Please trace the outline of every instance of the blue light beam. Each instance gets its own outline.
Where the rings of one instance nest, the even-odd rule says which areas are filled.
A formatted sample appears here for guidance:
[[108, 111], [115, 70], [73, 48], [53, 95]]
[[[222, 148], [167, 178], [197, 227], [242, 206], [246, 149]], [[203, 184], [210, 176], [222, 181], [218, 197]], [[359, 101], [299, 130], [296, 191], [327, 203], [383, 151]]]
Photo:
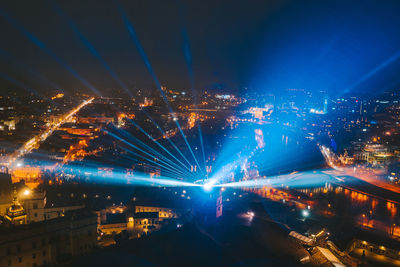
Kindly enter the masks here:
[[349, 92], [361, 84], [366, 81], [380, 71], [392, 63], [393, 63], [399, 59], [400, 57], [400, 50], [393, 55], [387, 59], [378, 66], [373, 69], [363, 76], [356, 82], [352, 84], [345, 89], [343, 93], [344, 94]]
[[[104, 131], [111, 136], [120, 141], [137, 150], [143, 153], [151, 158], [155, 158], [155, 156], [141, 149], [141, 148], [134, 145], [122, 138], [106, 130], [102, 130]], [[169, 169], [172, 171], [176, 172], [177, 174], [184, 175], [184, 173], [167, 163], [160, 159], [160, 161], [158, 164], [162, 165], [164, 168]], [[137, 155], [140, 156], [138, 153]], [[144, 157], [141, 156], [143, 159]], [[151, 161], [154, 162], [155, 164], [155, 161]], [[160, 163], [163, 162], [164, 164]]]
[[[147, 116], [160, 132], [167, 140], [174, 148], [180, 155], [189, 165], [190, 167], [191, 163], [189, 161], [181, 151], [175, 144], [167, 135], [163, 130], [153, 119], [145, 110], [143, 110], [146, 116]], [[177, 159], [175, 160], [177, 160], [190, 171], [187, 167], [187, 166], [182, 163], [182, 162]], [[171, 155], [172, 157], [172, 154]]]
[[112, 77], [130, 97], [132, 97], [132, 93], [130, 92], [125, 84], [119, 77], [111, 68], [107, 63], [101, 56], [95, 48], [90, 42], [81, 32], [75, 24], [63, 11], [60, 6], [59, 6], [54, 2], [56, 1], [51, 1], [53, 8], [60, 17], [62, 17], [68, 26], [74, 33], [77, 37], [86, 47], [92, 54], [103, 66], [109, 73]]
[[147, 69], [156, 85], [156, 86], [160, 93], [170, 112], [173, 117], [176, 124], [188, 148], [200, 171], [203, 172], [203, 171], [192, 149], [185, 136], [177, 118], [174, 111], [173, 111], [165, 94], [161, 88], [161, 85], [153, 70], [145, 52], [137, 36], [136, 32], [133, 27], [124, 11], [118, 1], [115, 1], [118, 10], [129, 33], [131, 38], [136, 46], [145, 64]]
[[[197, 99], [195, 89], [194, 75], [193, 73], [192, 60], [190, 44], [188, 36], [186, 26], [185, 28], [184, 23], [183, 20], [181, 23], [182, 25], [181, 29], [183, 45], [183, 52], [187, 67], [188, 71], [191, 88], [191, 90], [194, 102], [195, 110], [197, 110]], [[203, 137], [200, 123], [197, 124], [198, 128], [200, 145], [202, 152], [204, 168], [206, 168], [205, 152], [204, 147], [203, 141]], [[182, 5], [181, 3], [181, 8], [179, 9], [180, 13], [180, 17], [183, 19]], [[197, 116], [197, 111], [195, 111]]]
[[[141, 127], [133, 120], [131, 119], [129, 119], [132, 124], [144, 134], [152, 141], [158, 146], [166, 152], [176, 160], [190, 172], [189, 168], [185, 165], [178, 159], [167, 149], [163, 146], [156, 140], [150, 135]], [[156, 125], [159, 127], [157, 124]], [[160, 127], [159, 129], [161, 129]]]
[[22, 33], [32, 42], [43, 51], [48, 55], [51, 57], [67, 70], [76, 78], [94, 93], [99, 96], [100, 94], [98, 90], [85, 79], [82, 77], [71, 67], [63, 60], [53, 52], [41, 41], [38, 38], [28, 31], [20, 24], [14, 19], [1, 9], [0, 10], [0, 16], [1, 16], [18, 30]]
[[[174, 166], [182, 171], [186, 171], [182, 169], [181, 168], [181, 167], [163, 155], [157, 151], [153, 148], [143, 142], [137, 138], [125, 131], [121, 131], [120, 129], [120, 133], [129, 138], [133, 140], [137, 143], [141, 145], [143, 148], [147, 149], [162, 159], [166, 161], [169, 161], [167, 162], [174, 165]], [[119, 130], [118, 128], [117, 130]]]

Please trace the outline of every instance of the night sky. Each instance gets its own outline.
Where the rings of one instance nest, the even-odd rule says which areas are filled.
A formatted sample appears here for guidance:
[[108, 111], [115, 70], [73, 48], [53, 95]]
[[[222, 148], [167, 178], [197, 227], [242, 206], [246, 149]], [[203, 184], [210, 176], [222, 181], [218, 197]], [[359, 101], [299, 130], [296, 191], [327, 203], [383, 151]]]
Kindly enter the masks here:
[[156, 0], [112, 1], [93, 0], [79, 1], [27, 1], [3, 1], [0, 10], [0, 30], [2, 34], [0, 45], [0, 88], [25, 91], [34, 90], [44, 92], [49, 89], [78, 90], [90, 92], [88, 83], [101, 93], [108, 92], [110, 88], [125, 86], [131, 90], [154, 88], [155, 83], [123, 20], [124, 13], [133, 27], [154, 72], [161, 83], [171, 88], [186, 90], [192, 88], [192, 80], [196, 89], [215, 88], [235, 91], [243, 87], [263, 92], [281, 90], [287, 88], [303, 88], [313, 90], [326, 90], [334, 95], [394, 89], [400, 84], [400, 1], [394, 1], [234, 1], [230, 0], [198, 1]]

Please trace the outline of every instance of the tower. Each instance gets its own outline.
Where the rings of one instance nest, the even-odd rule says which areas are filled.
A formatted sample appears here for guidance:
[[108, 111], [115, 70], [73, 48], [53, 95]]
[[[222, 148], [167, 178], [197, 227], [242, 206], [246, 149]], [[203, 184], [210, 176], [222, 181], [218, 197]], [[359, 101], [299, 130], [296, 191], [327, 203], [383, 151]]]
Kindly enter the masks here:
[[323, 109], [323, 113], [326, 114], [328, 113], [328, 97], [326, 96], [325, 95]]
[[26, 224], [27, 222], [27, 216], [25, 211], [23, 207], [19, 202], [17, 198], [17, 192], [15, 186], [14, 189], [13, 204], [7, 209], [5, 217], [11, 224], [16, 225]]

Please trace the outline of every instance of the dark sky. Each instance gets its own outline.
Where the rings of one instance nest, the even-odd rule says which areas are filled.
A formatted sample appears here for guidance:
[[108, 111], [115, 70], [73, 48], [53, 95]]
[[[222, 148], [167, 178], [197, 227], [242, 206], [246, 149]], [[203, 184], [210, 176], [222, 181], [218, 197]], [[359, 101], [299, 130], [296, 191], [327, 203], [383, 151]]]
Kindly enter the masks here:
[[[286, 88], [304, 88], [312, 90], [327, 90], [334, 94], [392, 89], [399, 84], [400, 56], [400, 1], [285, 1], [249, 0], [245, 1], [225, 0], [204, 1], [132, 0], [118, 2], [131, 23], [157, 77], [164, 86], [180, 89], [190, 89], [191, 72], [188, 62], [192, 64], [194, 88], [224, 88], [228, 90], [236, 90], [241, 87], [249, 87], [259, 91], [280, 90]], [[127, 28], [114, 0], [22, 1], [1, 1], [0, 28], [2, 35], [0, 46], [0, 89], [43, 90], [58, 87], [66, 90], [79, 89], [89, 91], [88, 83], [101, 92], [126, 85], [131, 90], [154, 87], [154, 82]]]

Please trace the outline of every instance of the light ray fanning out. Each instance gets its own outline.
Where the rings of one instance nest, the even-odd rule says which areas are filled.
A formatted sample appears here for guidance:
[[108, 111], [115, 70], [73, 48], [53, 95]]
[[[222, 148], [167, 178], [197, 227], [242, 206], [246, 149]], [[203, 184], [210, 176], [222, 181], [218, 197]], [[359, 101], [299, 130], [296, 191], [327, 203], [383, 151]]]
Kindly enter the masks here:
[[49, 49], [44, 43], [31, 33], [28, 31], [20, 24], [14, 19], [1, 9], [0, 10], [0, 16], [2, 17], [22, 33], [33, 43], [38, 47], [44, 52], [56, 61], [68, 71], [83, 84], [88, 88], [94, 93], [97, 95], [100, 95], [99, 91], [85, 79], [79, 75], [77, 71], [75, 70], [70, 66], [62, 59]]
[[73, 166], [69, 166], [63, 169], [64, 175], [71, 176], [83, 175], [87, 180], [93, 182], [101, 182], [138, 185], [139, 186], [168, 186], [175, 187], [180, 186], [187, 187], [191, 187], [200, 186], [192, 183], [185, 182], [175, 179], [167, 177], [162, 176], [155, 178], [151, 177], [147, 174], [136, 172], [132, 174], [127, 174], [122, 171], [118, 170], [113, 170], [112, 174], [107, 174], [103, 173], [96, 168], [79, 167]]
[[[159, 157], [169, 163], [175, 165], [173, 166], [183, 171], [185, 171], [180, 166], [173, 162], [169, 159], [160, 153], [156, 150], [140, 140], [132, 135], [125, 131], [120, 131], [123, 135], [133, 140], [137, 143], [139, 144], [146, 149], [150, 151], [155, 155]], [[119, 130], [118, 128], [117, 130]]]
[[[106, 130], [104, 130], [106, 133], [118, 140], [135, 149], [143, 153], [151, 158], [154, 158], [154, 155], [151, 154], [134, 145], [122, 138], [113, 133], [110, 132]], [[158, 164], [162, 165], [165, 168], [175, 171], [178, 175], [179, 174], [183, 175], [183, 172], [179, 170], [167, 163], [160, 159], [160, 161]]]
[[349, 86], [344, 90], [344, 93], [347, 93], [354, 89], [356, 87], [363, 83], [380, 71], [392, 63], [393, 63], [399, 59], [400, 57], [400, 50], [380, 64], [363, 76], [357, 81]]
[[[169, 154], [172, 157], [176, 160], [189, 171], [190, 171], [187, 167], [186, 165], [185, 165], [178, 159], [167, 149], [163, 146], [156, 140], [150, 135], [141, 127], [133, 120], [129, 119], [132, 124], [141, 132], [157, 145], [159, 147]], [[159, 129], [161, 129], [160, 127]]]
[[[190, 167], [191, 163], [190, 162], [182, 152], [168, 136], [164, 131], [153, 119], [145, 110], [144, 112], [145, 114], [156, 127], [156, 129], [158, 129], [162, 135], [174, 148], [180, 155], [189, 165]], [[185, 164], [183, 164], [180, 160], [176, 158], [176, 160], [177, 160], [190, 171]], [[176, 157], [172, 155], [172, 154], [170, 155], [174, 157]], [[169, 150], [168, 153], [170, 153]]]
[[[181, 33], [182, 31], [183, 48], [183, 52], [186, 63], [188, 70], [189, 77], [191, 88], [192, 95], [196, 114], [197, 117], [197, 95], [195, 91], [195, 86], [193, 70], [192, 65], [192, 59], [190, 45], [186, 27], [184, 26], [184, 22], [182, 22]], [[203, 137], [200, 123], [198, 123], [197, 126], [198, 129], [200, 146], [202, 153], [204, 167], [205, 169], [206, 162], [205, 157], [205, 153], [203, 141]], [[183, 15], [182, 8], [180, 8], [180, 12], [183, 21]]]
[[266, 178], [226, 183], [214, 185], [214, 187], [221, 187], [244, 188], [260, 188], [265, 186], [278, 187], [296, 187], [315, 186], [323, 184], [335, 178], [330, 175], [326, 174], [320, 171], [311, 171], [294, 174], [289, 174], [285, 175], [273, 176]]
[[128, 95], [132, 97], [132, 93], [130, 92], [125, 84], [119, 77], [111, 68], [107, 63], [101, 56], [97, 50], [78, 28], [76, 25], [64, 12], [55, 2], [56, 1], [51, 1], [53, 7], [57, 14], [64, 19], [69, 28], [71, 29], [78, 38], [86, 47], [92, 54], [102, 65], [109, 73], [111, 76]]
[[161, 84], [156, 76], [154, 71], [142, 46], [138, 38], [135, 30], [133, 26], [129, 20], [121, 5], [116, 1], [115, 1], [119, 12], [128, 31], [130, 36], [134, 43], [146, 66], [146, 67], [154, 81], [162, 97], [168, 108], [170, 113], [173, 117], [179, 131], [187, 147], [200, 171], [204, 172], [199, 164], [197, 159], [182, 129], [174, 111], [172, 109], [166, 96], [161, 87]]

